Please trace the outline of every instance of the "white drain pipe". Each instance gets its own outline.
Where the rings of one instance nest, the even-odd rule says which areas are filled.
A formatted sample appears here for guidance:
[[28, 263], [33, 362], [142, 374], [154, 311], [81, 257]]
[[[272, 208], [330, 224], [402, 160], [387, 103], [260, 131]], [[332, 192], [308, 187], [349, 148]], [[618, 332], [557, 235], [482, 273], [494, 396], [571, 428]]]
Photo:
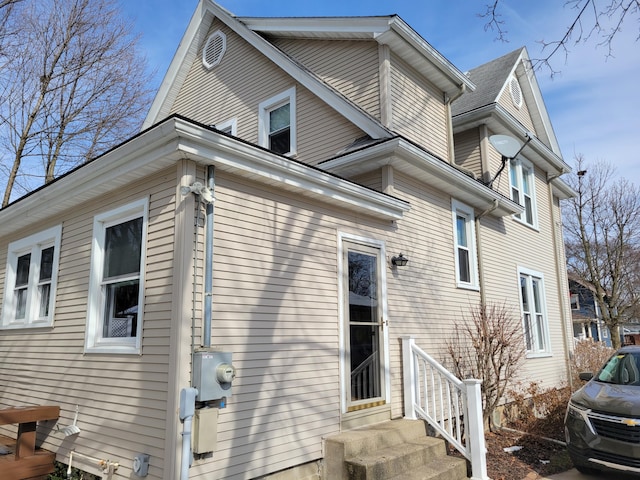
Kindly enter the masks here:
[[198, 390], [194, 388], [182, 388], [180, 396], [180, 405], [179, 410], [180, 420], [183, 421], [182, 444], [181, 469], [180, 480], [189, 480], [189, 469], [191, 465], [192, 456], [191, 451], [191, 432], [192, 420], [195, 413], [195, 402]]

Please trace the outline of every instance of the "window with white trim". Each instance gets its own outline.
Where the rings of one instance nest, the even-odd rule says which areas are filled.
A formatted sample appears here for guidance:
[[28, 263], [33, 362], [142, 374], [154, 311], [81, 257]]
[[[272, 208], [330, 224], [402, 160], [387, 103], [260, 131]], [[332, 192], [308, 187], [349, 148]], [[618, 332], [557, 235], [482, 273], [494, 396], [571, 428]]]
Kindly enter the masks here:
[[526, 349], [529, 354], [550, 353], [548, 325], [544, 287], [543, 274], [524, 269], [519, 269], [520, 299]]
[[259, 145], [269, 149], [276, 153], [291, 155], [296, 155], [296, 122], [295, 118], [296, 106], [296, 95], [295, 86], [259, 104]]
[[452, 199], [452, 210], [454, 234], [456, 274], [457, 287], [477, 289], [478, 285], [477, 259], [475, 237], [475, 218], [473, 208]]
[[524, 212], [521, 214], [516, 214], [515, 217], [524, 222], [534, 227], [537, 227], [537, 216], [535, 200], [534, 181], [534, 168], [532, 164], [522, 159], [512, 159], [510, 162], [510, 175], [511, 199], [515, 202], [524, 207]]
[[8, 250], [2, 318], [0, 325], [3, 328], [27, 328], [52, 326], [62, 227], [59, 225], [14, 242], [9, 244]]
[[140, 353], [141, 342], [144, 289], [144, 268], [148, 203], [145, 199], [96, 216], [94, 221], [86, 339], [86, 352], [117, 353]]
[[235, 136], [237, 135], [237, 118], [232, 118], [232, 119], [219, 123], [212, 125], [216, 130]]

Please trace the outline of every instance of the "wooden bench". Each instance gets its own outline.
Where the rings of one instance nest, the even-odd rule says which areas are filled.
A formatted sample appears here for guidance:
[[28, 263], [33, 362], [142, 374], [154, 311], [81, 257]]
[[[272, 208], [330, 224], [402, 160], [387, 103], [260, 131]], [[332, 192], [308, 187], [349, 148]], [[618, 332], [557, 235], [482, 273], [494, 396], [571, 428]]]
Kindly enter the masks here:
[[47, 475], [54, 472], [55, 454], [42, 449], [36, 449], [36, 426], [38, 421], [55, 420], [59, 418], [60, 406], [29, 406], [0, 409], [0, 425], [18, 424], [17, 440], [4, 436], [0, 436], [0, 445], [9, 450], [8, 454], [0, 455], [0, 471], [2, 480], [28, 480], [45, 479]]

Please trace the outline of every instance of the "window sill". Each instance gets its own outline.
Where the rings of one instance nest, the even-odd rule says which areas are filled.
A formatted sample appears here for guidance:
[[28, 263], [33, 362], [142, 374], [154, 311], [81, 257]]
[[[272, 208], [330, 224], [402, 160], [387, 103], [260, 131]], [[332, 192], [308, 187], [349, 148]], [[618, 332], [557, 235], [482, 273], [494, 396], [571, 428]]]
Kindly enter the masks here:
[[142, 353], [141, 348], [135, 346], [121, 345], [101, 345], [99, 346], [85, 347], [84, 352], [86, 354], [114, 354], [137, 355], [141, 355]]
[[34, 329], [53, 328], [53, 322], [43, 322], [41, 323], [34, 323], [30, 324], [22, 323], [18, 324], [0, 325], [0, 330], [7, 330], [30, 329]]
[[526, 354], [526, 358], [529, 359], [542, 358], [546, 358], [553, 357], [553, 354], [550, 352], [529, 352], [527, 353]]
[[523, 220], [516, 217], [517, 216], [512, 216], [513, 220], [522, 225], [534, 231], [539, 232], [540, 232], [539, 226], [536, 224], [530, 224]]
[[471, 284], [459, 283], [457, 283], [457, 288], [472, 291], [479, 292], [480, 290], [479, 286]]

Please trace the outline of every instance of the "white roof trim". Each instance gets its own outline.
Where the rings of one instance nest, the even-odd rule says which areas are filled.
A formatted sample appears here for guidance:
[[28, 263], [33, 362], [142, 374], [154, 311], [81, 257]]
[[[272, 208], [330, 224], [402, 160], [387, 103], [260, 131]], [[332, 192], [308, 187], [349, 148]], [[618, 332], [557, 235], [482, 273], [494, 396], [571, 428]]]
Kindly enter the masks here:
[[522, 152], [526, 157], [545, 171], [553, 173], [570, 173], [572, 169], [566, 162], [539, 139], [534, 133], [529, 131], [519, 122], [500, 104], [492, 103], [480, 108], [454, 116], [453, 118], [454, 134], [485, 123], [495, 134], [504, 134], [517, 136], [523, 142], [528, 134], [532, 139]]
[[166, 104], [171, 102], [181, 86], [184, 79], [180, 80], [178, 75], [181, 70], [191, 63], [195, 57], [195, 53], [200, 43], [200, 37], [205, 35], [213, 19], [217, 18], [225, 24], [255, 48], [275, 63], [299, 83], [308, 89], [322, 100], [373, 138], [386, 138], [392, 136], [391, 132], [375, 119], [316, 77], [300, 67], [287, 56], [222, 8], [210, 0], [200, 0], [199, 6], [191, 21], [179, 48], [172, 61], [162, 86], [152, 105], [149, 113], [143, 124], [143, 128], [160, 121], [163, 114], [168, 114]]
[[386, 220], [400, 219], [410, 207], [408, 202], [375, 191], [328, 173], [256, 147], [180, 117], [174, 116], [129, 140], [98, 158], [76, 169], [0, 210], [0, 237], [74, 208], [77, 205], [99, 197], [119, 187], [144, 178], [172, 165], [179, 160], [187, 158], [204, 165], [214, 165], [221, 170], [225, 171], [306, 196], [319, 201]]
[[253, 31], [281, 36], [299, 38], [344, 39], [359, 40], [374, 39], [381, 44], [389, 45], [393, 51], [402, 57], [410, 51], [416, 52], [418, 56], [406, 60], [415, 68], [420, 69], [417, 63], [429, 63], [442, 80], [441, 88], [452, 96], [462, 89], [474, 90], [475, 86], [465, 75], [427, 42], [397, 15], [377, 17], [333, 17], [299, 18], [295, 17], [277, 18], [241, 17], [240, 21]]
[[[533, 69], [531, 67], [531, 62], [526, 47], [522, 47], [520, 54], [511, 69], [505, 83], [501, 88], [494, 102], [498, 102], [508, 87], [512, 76], [516, 78], [520, 83], [523, 78], [528, 82], [528, 89], [521, 86], [523, 97], [529, 108], [529, 112], [536, 127], [542, 127], [544, 134], [549, 142], [554, 153], [559, 156], [561, 155], [560, 147], [554, 132], [548, 112], [544, 103], [543, 97]], [[528, 100], [532, 100], [535, 106], [535, 110], [531, 108]], [[517, 74], [520, 70], [521, 75]]]
[[346, 155], [322, 163], [321, 168], [343, 175], [355, 175], [373, 170], [385, 165], [391, 165], [395, 169], [421, 181], [483, 212], [496, 216], [504, 216], [523, 212], [523, 207], [495, 191], [444, 161], [434, 156], [412, 143], [401, 137], [397, 137]]

